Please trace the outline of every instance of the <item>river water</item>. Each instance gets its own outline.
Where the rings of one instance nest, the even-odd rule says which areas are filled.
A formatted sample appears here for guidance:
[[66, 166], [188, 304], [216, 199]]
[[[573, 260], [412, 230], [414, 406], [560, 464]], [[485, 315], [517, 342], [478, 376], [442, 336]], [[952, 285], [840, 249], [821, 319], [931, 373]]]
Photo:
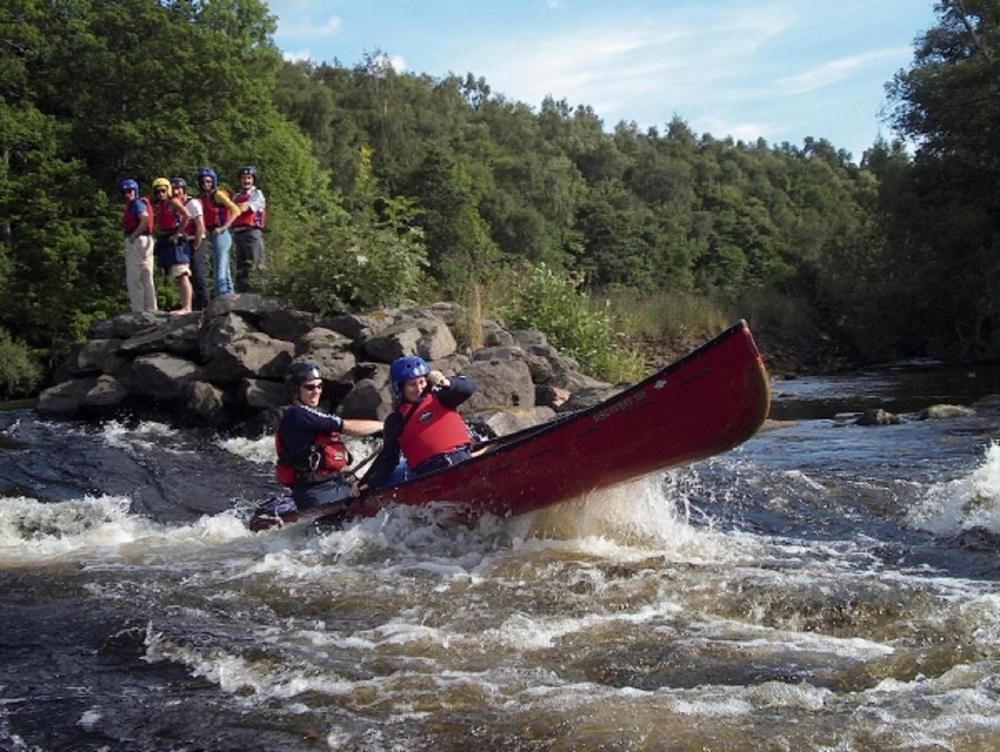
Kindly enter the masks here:
[[[242, 522], [253, 501], [270, 494], [271, 441], [229, 440], [149, 422], [68, 423], [42, 420], [27, 409], [0, 414], [0, 750], [372, 750], [962, 750], [1000, 750], [1000, 399], [1000, 371], [952, 371], [914, 366], [774, 383], [773, 425], [726, 455], [524, 517], [482, 521], [474, 528], [439, 525], [436, 510], [393, 510], [335, 531], [310, 527], [251, 534]], [[908, 418], [900, 426], [854, 426], [853, 413], [877, 404]], [[974, 406], [974, 414], [917, 421], [917, 410], [939, 401]]]

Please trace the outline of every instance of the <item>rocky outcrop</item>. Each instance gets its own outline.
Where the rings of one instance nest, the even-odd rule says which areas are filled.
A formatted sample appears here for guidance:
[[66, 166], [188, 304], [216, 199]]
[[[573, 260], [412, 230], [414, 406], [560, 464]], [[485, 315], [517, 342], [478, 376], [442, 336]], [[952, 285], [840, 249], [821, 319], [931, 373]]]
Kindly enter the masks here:
[[379, 310], [321, 318], [251, 293], [218, 298], [203, 312], [180, 315], [161, 313], [125, 314], [93, 325], [89, 340], [76, 348], [58, 371], [55, 385], [41, 393], [36, 409], [45, 414], [73, 417], [102, 417], [124, 410], [140, 414], [152, 413], [179, 422], [253, 433], [268, 431], [291, 395], [282, 381], [290, 363], [297, 359], [313, 361], [320, 365], [325, 383], [323, 408], [347, 417], [384, 419], [393, 408], [388, 364], [399, 355], [418, 354], [444, 373], [465, 373], [477, 383], [477, 393], [461, 408], [467, 419], [485, 435], [498, 435], [550, 420], [557, 412], [592, 404], [614, 392], [613, 388], [580, 372], [576, 362], [559, 354], [538, 331], [508, 331], [497, 321], [482, 322], [481, 348], [460, 350], [449, 324], [457, 316], [454, 304]]

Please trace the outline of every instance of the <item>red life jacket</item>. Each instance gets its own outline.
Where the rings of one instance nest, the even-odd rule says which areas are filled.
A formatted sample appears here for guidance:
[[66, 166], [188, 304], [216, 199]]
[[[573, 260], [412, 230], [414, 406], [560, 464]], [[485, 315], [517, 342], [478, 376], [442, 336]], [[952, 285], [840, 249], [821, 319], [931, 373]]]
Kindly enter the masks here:
[[[132, 202], [125, 202], [123, 212], [123, 230], [126, 235], [130, 235], [139, 225], [141, 217], [137, 215], [131, 210]], [[146, 213], [145, 217], [146, 227], [145, 233], [152, 233], [153, 229], [153, 219], [154, 215], [152, 205], [150, 201], [147, 197], [139, 197], [137, 200], [144, 202]]]
[[216, 203], [216, 194], [225, 189], [217, 188], [206, 193], [202, 193], [200, 197], [203, 208], [204, 219], [206, 230], [212, 229], [223, 226], [227, 222], [229, 212], [228, 207]]
[[[434, 456], [448, 452], [471, 442], [470, 433], [461, 416], [457, 411], [442, 404], [432, 393], [427, 393], [417, 404], [407, 403], [400, 406], [399, 411], [406, 421], [399, 439], [399, 444], [409, 466], [414, 469], [424, 461]], [[418, 411], [412, 417], [406, 419], [411, 410]]]
[[[265, 226], [266, 220], [266, 206], [260, 211], [255, 211], [249, 208], [238, 216], [231, 226], [234, 227], [248, 227], [261, 229]], [[237, 205], [249, 201], [249, 191], [243, 191], [232, 198]]]
[[[187, 223], [184, 228], [183, 233], [187, 238], [194, 238], [196, 233], [196, 222], [192, 215], [192, 218]], [[196, 200], [194, 197], [186, 196], [185, 199], [185, 208], [187, 208], [190, 202]]]
[[162, 234], [169, 233], [173, 233], [177, 228], [179, 224], [179, 215], [175, 210], [176, 205], [174, 204], [173, 199], [163, 199], [156, 206], [156, 223], [157, 231]]
[[286, 486], [293, 487], [298, 485], [316, 483], [336, 475], [350, 463], [351, 457], [339, 434], [319, 435], [307, 449], [299, 452], [286, 452], [282, 443], [279, 430], [275, 434], [275, 442], [278, 458], [276, 466], [276, 480]]

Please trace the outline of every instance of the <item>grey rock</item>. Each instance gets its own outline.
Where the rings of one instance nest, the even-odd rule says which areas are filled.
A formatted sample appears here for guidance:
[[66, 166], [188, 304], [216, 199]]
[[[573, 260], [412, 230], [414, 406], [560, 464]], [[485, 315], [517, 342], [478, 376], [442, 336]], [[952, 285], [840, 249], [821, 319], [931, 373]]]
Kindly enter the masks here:
[[371, 379], [359, 380], [343, 399], [338, 409], [339, 414], [345, 418], [357, 418], [383, 420], [392, 412], [392, 396], [387, 384], [380, 385]]
[[966, 406], [949, 404], [934, 404], [920, 411], [918, 415], [918, 420], [937, 419], [945, 419], [970, 416], [975, 414], [975, 410]]
[[242, 381], [240, 390], [243, 402], [248, 406], [256, 410], [261, 410], [281, 407], [290, 403], [290, 390], [283, 382], [271, 381], [253, 378], [247, 378]]
[[475, 383], [477, 388], [475, 394], [460, 407], [463, 414], [468, 414], [500, 408], [515, 407], [529, 408], [534, 406], [534, 388], [528, 366], [521, 360], [505, 360], [501, 361], [473, 361], [465, 372]]
[[173, 400], [180, 397], [185, 387], [199, 378], [199, 367], [190, 361], [173, 355], [162, 353], [155, 353], [140, 356], [133, 360], [131, 368], [133, 393], [158, 399]]
[[881, 408], [869, 408], [853, 422], [857, 425], [864, 426], [880, 426], [901, 424], [905, 421], [900, 417]]
[[475, 429], [478, 434], [490, 437], [499, 437], [541, 424], [549, 421], [557, 415], [552, 408], [536, 406], [525, 408], [513, 408], [500, 411], [493, 411], [471, 415], [467, 417], [469, 424]]

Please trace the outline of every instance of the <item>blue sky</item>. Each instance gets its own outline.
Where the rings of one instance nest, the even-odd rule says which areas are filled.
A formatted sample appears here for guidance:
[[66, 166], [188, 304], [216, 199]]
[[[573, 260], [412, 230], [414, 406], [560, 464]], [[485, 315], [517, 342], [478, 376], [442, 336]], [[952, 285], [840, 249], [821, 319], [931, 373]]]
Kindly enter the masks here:
[[398, 70], [438, 77], [469, 72], [484, 77], [494, 92], [537, 108], [546, 95], [593, 107], [609, 131], [621, 120], [661, 128], [677, 114], [697, 133], [799, 145], [806, 136], [827, 138], [835, 147], [850, 150], [856, 161], [879, 134], [889, 139], [893, 134], [879, 114], [885, 103], [884, 83], [912, 61], [913, 39], [934, 24], [933, 0], [620, 0], [616, 3], [588, 0], [270, 0], [271, 12], [279, 19], [275, 42], [287, 58], [356, 65], [366, 52], [383, 51]]

